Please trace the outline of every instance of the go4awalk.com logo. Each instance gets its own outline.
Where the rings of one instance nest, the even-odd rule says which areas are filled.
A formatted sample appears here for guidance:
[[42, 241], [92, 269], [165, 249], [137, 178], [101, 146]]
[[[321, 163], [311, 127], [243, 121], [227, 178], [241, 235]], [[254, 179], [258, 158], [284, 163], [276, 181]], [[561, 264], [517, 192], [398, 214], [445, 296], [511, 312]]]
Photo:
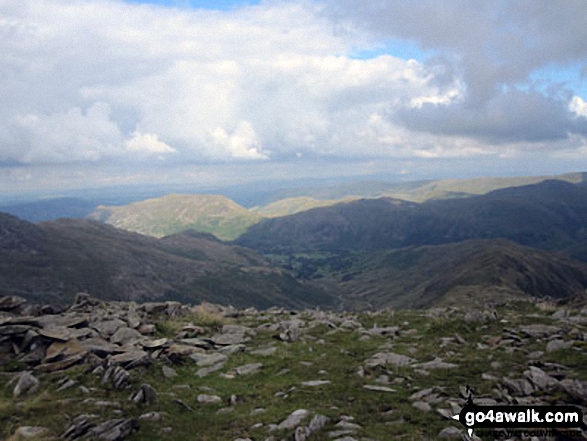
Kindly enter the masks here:
[[579, 429], [584, 427], [582, 410], [574, 406], [494, 406], [474, 405], [470, 396], [468, 401], [459, 414], [453, 416], [453, 419], [457, 420], [466, 427], [470, 438], [475, 429], [521, 429]]

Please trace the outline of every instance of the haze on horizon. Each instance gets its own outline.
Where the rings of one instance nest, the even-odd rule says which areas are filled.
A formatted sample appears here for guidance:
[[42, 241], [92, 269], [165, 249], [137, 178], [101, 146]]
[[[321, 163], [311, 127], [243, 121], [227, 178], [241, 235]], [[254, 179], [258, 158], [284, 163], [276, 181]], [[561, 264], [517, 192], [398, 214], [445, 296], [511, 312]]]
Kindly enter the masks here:
[[292, 0], [242, 1], [0, 0], [0, 195], [118, 185], [166, 184], [233, 185], [257, 180], [385, 175], [404, 179], [493, 175], [535, 175], [587, 170], [587, 2], [580, 0], [553, 2], [542, 0], [496, 1], [389, 1], [365, 3], [354, 0]]

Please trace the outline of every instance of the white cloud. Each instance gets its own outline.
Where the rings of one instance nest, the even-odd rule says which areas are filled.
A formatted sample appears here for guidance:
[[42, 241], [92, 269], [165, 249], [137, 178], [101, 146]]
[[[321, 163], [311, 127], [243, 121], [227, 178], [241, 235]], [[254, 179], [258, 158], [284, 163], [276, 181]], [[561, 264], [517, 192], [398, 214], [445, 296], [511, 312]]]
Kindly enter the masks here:
[[[368, 59], [354, 59], [350, 55], [382, 44], [371, 28], [333, 19], [324, 6], [312, 1], [266, 1], [257, 6], [222, 12], [135, 4], [117, 0], [4, 0], [0, 4], [0, 163], [63, 164], [86, 162], [111, 165], [154, 164], [153, 158], [165, 158], [164, 164], [279, 162], [296, 158], [300, 165], [321, 157], [379, 160], [383, 159], [479, 157], [499, 154], [499, 149], [474, 135], [446, 131], [428, 132], [412, 127], [396, 116], [404, 110], [444, 109], [463, 102], [471, 86], [471, 79], [461, 72], [447, 71], [452, 63], [421, 62], [383, 55]], [[568, 108], [581, 116], [587, 113], [583, 99], [575, 97]], [[527, 143], [500, 145], [501, 151], [529, 148]], [[543, 150], [565, 148], [564, 140], [556, 144], [534, 144]], [[468, 45], [461, 38], [467, 30], [459, 29], [455, 45]], [[437, 30], [451, 41], [452, 31], [441, 26]], [[402, 25], [408, 28], [414, 14], [408, 14]], [[424, 41], [431, 48], [436, 34]], [[419, 39], [404, 29], [403, 37]], [[386, 26], [369, 16], [379, 28]], [[499, 117], [494, 124], [504, 127]], [[484, 27], [484, 35], [493, 35]]]
[[573, 96], [569, 104], [569, 110], [579, 116], [587, 117], [587, 102], [584, 101], [581, 97], [577, 96]]
[[158, 136], [154, 134], [145, 134], [135, 131], [130, 139], [126, 141], [126, 146], [128, 151], [138, 153], [155, 154], [160, 155], [166, 153], [175, 153], [176, 150], [158, 139]]

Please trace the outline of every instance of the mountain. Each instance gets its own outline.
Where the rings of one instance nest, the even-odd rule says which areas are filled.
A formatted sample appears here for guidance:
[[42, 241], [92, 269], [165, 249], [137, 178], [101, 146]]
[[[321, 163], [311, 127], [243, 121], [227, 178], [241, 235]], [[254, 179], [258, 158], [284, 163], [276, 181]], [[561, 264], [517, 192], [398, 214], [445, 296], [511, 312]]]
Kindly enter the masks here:
[[587, 240], [587, 186], [552, 180], [532, 185], [496, 190], [484, 195], [456, 199], [432, 200], [420, 204], [388, 198], [366, 199], [311, 210], [280, 218], [268, 219], [254, 225], [235, 242], [240, 245], [266, 252], [291, 252], [376, 250], [411, 246], [450, 243], [469, 239], [492, 238], [506, 238], [524, 245], [554, 250], [561, 250]]
[[213, 237], [192, 232], [159, 239], [123, 231], [96, 221], [65, 219], [35, 225], [7, 214], [0, 213], [0, 293], [4, 295], [17, 295], [41, 302], [69, 303], [76, 292], [85, 291], [98, 298], [110, 300], [179, 300], [189, 302], [213, 301], [218, 303], [265, 308], [276, 305], [291, 307], [298, 305], [330, 305], [330, 297], [312, 283], [303, 283], [297, 280], [287, 271], [271, 267], [266, 260], [251, 250], [225, 244]]
[[0, 211], [8, 213], [31, 222], [36, 222], [50, 220], [55, 220], [61, 218], [83, 218], [90, 214], [97, 206], [98, 204], [94, 202], [77, 198], [54, 198], [50, 199], [45, 199], [31, 202], [9, 205], [0, 207]]
[[100, 206], [87, 217], [91, 219], [98, 220], [122, 229], [156, 237], [162, 237], [189, 229], [193, 229], [197, 231], [211, 233], [221, 239], [228, 240], [234, 239], [244, 232], [249, 226], [259, 221], [262, 216], [239, 205], [224, 196], [212, 195], [199, 195], [173, 194], [159, 198], [146, 200], [122, 206]]
[[269, 203], [288, 198], [307, 197], [322, 200], [340, 200], [346, 198], [373, 198], [388, 197], [415, 202], [422, 202], [432, 199], [446, 199], [485, 194], [500, 189], [537, 184], [549, 180], [555, 180], [577, 184], [587, 182], [587, 173], [569, 173], [560, 175], [544, 176], [498, 177], [484, 177], [465, 179], [446, 179], [399, 182], [377, 181], [363, 181], [332, 185], [321, 185], [309, 187], [275, 190], [272, 196], [268, 196]]
[[577, 298], [584, 299], [587, 286], [587, 264], [569, 259], [558, 254], [523, 246], [507, 240], [497, 239], [493, 240], [471, 240], [450, 244], [416, 247], [365, 253], [347, 256], [343, 271], [331, 271], [327, 278], [338, 287], [338, 293], [344, 305], [350, 305], [354, 308], [366, 308], [373, 309], [385, 307], [404, 308], [424, 308], [436, 306], [478, 306], [519, 298], [551, 298], [557, 300]]
[[299, 197], [287, 198], [276, 201], [261, 207], [256, 207], [254, 210], [265, 217], [279, 217], [297, 213], [315, 208], [329, 206], [337, 204], [337, 203], [346, 202], [357, 199], [357, 198], [350, 197], [341, 199], [317, 199], [310, 197], [301, 196]]

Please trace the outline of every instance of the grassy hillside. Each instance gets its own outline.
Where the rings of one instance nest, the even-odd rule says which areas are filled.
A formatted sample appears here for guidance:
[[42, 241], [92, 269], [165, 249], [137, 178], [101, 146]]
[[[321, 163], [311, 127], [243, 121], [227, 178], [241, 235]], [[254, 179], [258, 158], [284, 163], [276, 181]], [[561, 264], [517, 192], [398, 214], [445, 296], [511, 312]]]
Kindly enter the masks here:
[[391, 306], [397, 308], [421, 308], [443, 306], [475, 306], [488, 303], [527, 297], [562, 299], [584, 297], [587, 286], [587, 264], [562, 257], [553, 253], [522, 246], [511, 241], [499, 240], [475, 240], [443, 245], [417, 247], [361, 254], [347, 258], [347, 265], [344, 271], [333, 271], [330, 276], [336, 281], [343, 302], [356, 308], [378, 308]]
[[311, 283], [301, 283], [286, 271], [271, 267], [266, 260], [252, 251], [221, 243], [217, 239], [188, 232], [180, 236], [158, 239], [124, 231], [95, 221], [66, 219], [34, 225], [2, 213], [0, 221], [0, 293], [7, 295], [19, 295], [36, 301], [61, 303], [70, 301], [77, 291], [86, 291], [101, 299], [143, 301], [156, 299], [177, 300], [189, 302], [213, 301], [218, 303], [265, 308], [276, 305], [295, 307], [299, 305], [330, 305], [330, 298]]
[[88, 218], [101, 221], [122, 229], [156, 237], [162, 237], [189, 229], [193, 229], [197, 231], [211, 233], [221, 239], [228, 240], [234, 239], [244, 232], [248, 227], [261, 219], [261, 215], [246, 209], [225, 197], [214, 195], [186, 195], [174, 194], [159, 198], [142, 201], [123, 206], [99, 206]]
[[347, 202], [357, 199], [356, 197], [349, 197], [341, 199], [317, 199], [310, 197], [300, 196], [302, 197], [297, 197], [282, 199], [264, 206], [255, 208], [255, 211], [266, 217], [279, 217], [309, 210], [314, 208], [330, 206], [338, 203]]

